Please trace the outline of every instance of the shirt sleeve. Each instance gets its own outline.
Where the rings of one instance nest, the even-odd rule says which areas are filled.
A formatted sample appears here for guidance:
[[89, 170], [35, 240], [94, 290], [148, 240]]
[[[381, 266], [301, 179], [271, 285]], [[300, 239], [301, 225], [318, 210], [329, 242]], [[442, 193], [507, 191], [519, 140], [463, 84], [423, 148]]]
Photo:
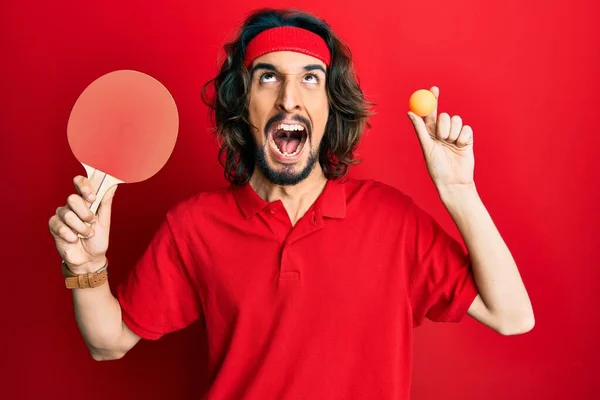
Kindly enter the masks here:
[[191, 278], [183, 262], [174, 240], [168, 217], [159, 227], [146, 250], [136, 264], [129, 272], [126, 278], [117, 288], [116, 295], [121, 307], [123, 321], [132, 331], [142, 338], [150, 340], [156, 340], [168, 333], [187, 327], [199, 318], [201, 306]]
[[406, 219], [407, 223], [406, 239], [408, 255], [408, 289], [413, 312], [414, 326], [420, 326], [425, 318], [435, 322], [460, 322], [466, 314], [468, 310], [478, 293], [472, 272], [470, 258], [459, 242], [452, 237], [427, 213], [410, 200]]

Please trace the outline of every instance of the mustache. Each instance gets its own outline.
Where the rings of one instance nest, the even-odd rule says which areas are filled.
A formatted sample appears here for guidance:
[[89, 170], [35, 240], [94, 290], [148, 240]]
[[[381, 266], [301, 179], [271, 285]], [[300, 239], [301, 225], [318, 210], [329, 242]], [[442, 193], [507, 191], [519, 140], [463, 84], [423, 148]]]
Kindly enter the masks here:
[[292, 115], [288, 119], [286, 113], [279, 113], [269, 119], [266, 124], [264, 133], [267, 140], [268, 136], [268, 133], [272, 126], [274, 124], [283, 120], [287, 119], [303, 123], [306, 127], [308, 131], [307, 134], [309, 138], [312, 142], [312, 127], [310, 121], [306, 118], [300, 115]]

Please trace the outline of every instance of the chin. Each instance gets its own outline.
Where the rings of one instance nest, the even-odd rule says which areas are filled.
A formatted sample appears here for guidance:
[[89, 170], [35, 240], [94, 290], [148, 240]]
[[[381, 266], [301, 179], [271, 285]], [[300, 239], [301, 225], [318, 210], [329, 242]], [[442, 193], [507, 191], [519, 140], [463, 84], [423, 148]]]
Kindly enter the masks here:
[[294, 157], [294, 161], [288, 160], [284, 163], [277, 158], [275, 160], [271, 155], [273, 149], [270, 149], [271, 145], [267, 144], [257, 152], [256, 161], [256, 165], [267, 180], [273, 184], [283, 186], [293, 186], [305, 180], [310, 174], [315, 167], [318, 161], [318, 153], [310, 150], [310, 146], [305, 146]]

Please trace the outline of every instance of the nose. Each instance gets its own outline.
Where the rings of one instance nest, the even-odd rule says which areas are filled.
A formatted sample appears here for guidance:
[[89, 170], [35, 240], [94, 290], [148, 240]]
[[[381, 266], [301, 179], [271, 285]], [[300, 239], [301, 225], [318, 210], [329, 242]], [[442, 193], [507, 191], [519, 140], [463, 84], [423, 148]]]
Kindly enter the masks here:
[[299, 110], [301, 107], [301, 100], [299, 90], [295, 81], [291, 79], [286, 79], [281, 87], [277, 104], [277, 108], [288, 113]]

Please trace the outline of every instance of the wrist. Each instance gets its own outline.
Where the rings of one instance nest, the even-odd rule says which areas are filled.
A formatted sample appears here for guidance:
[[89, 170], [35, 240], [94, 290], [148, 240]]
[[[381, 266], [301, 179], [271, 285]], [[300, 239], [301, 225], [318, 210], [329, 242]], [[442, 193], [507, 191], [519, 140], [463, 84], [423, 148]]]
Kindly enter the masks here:
[[441, 200], [446, 207], [454, 207], [463, 204], [467, 204], [475, 200], [480, 199], [474, 182], [467, 184], [459, 184], [439, 186], [436, 187]]
[[63, 259], [61, 268], [66, 288], [71, 289], [80, 289], [95, 288], [106, 284], [108, 277], [108, 266], [106, 258], [104, 255], [101, 259], [90, 261], [79, 266], [74, 270], [69, 269], [66, 262]]
[[106, 255], [77, 266], [73, 266], [65, 262], [65, 266], [69, 269], [68, 270], [74, 274], [81, 274], [94, 273], [103, 268], [107, 264], [107, 260]]

